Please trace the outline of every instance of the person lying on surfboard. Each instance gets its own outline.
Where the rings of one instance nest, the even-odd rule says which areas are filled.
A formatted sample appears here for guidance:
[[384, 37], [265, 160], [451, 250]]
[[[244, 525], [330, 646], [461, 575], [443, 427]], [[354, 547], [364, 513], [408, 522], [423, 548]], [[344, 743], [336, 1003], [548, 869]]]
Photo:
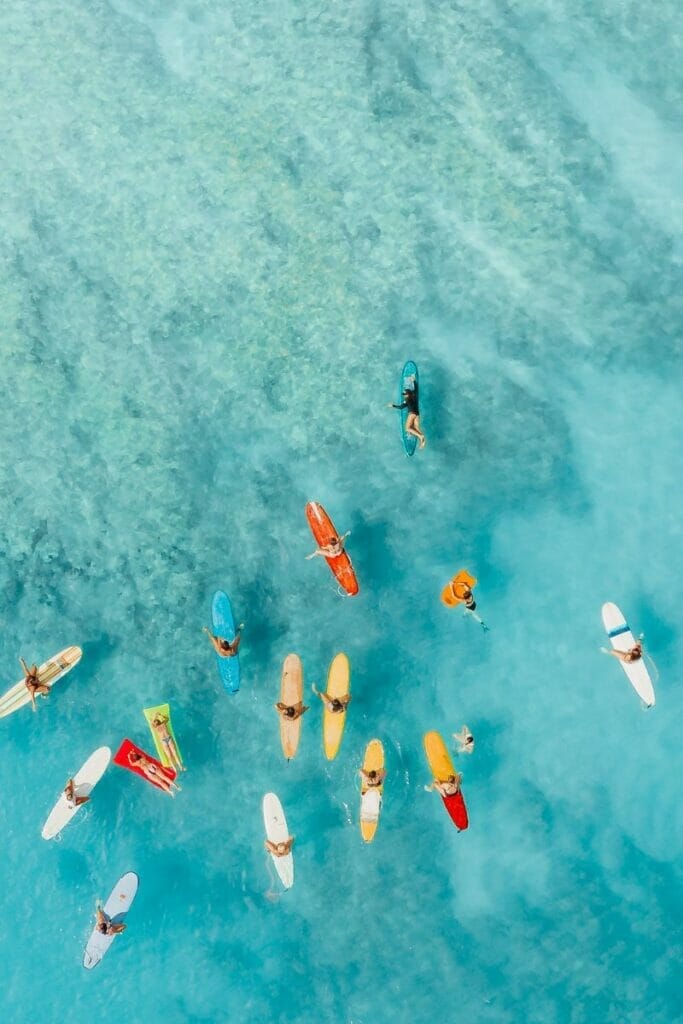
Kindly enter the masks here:
[[362, 788], [364, 793], [367, 789], [380, 787], [383, 783], [386, 777], [386, 771], [383, 769], [378, 770], [372, 769], [368, 771], [361, 767], [359, 771], [362, 781]]
[[343, 541], [351, 534], [350, 530], [340, 537], [333, 537], [328, 544], [316, 549], [313, 553], [306, 556], [307, 561], [317, 556], [322, 556], [328, 558], [332, 558], [340, 556], [344, 550], [344, 546]]
[[99, 900], [96, 905], [96, 930], [103, 935], [114, 935], [119, 934], [126, 929], [126, 924], [121, 922], [117, 923], [112, 922], [111, 918], [106, 914], [102, 908]]
[[[398, 405], [389, 402], [388, 407], [400, 410], [407, 409], [408, 413], [405, 425], [405, 432], [417, 438], [419, 442], [420, 449], [424, 448], [426, 442], [426, 438], [420, 427], [419, 398], [417, 384], [413, 376], [413, 388], [404, 388], [402, 394], [402, 404]], [[406, 378], [408, 381], [412, 378]]]
[[172, 797], [175, 795], [173, 789], [179, 790], [181, 788], [174, 782], [152, 762], [142, 755], [131, 749], [128, 754], [128, 761], [131, 766], [140, 770], [147, 780], [160, 787]]
[[300, 701], [293, 705], [288, 705], [280, 701], [274, 705], [280, 715], [285, 719], [293, 721], [301, 717], [306, 711], [310, 709], [309, 706], [305, 706], [302, 701]]
[[268, 839], [265, 840], [264, 844], [267, 851], [276, 857], [284, 857], [290, 853], [295, 840], [295, 836], [290, 836], [287, 840], [276, 843]]
[[463, 725], [462, 730], [458, 733], [453, 733], [453, 738], [458, 742], [459, 746], [457, 753], [460, 754], [464, 753], [471, 754], [474, 748], [474, 738], [467, 725]]
[[235, 637], [233, 641], [228, 641], [227, 639], [215, 636], [207, 627], [203, 627], [203, 631], [206, 632], [216, 652], [219, 657], [227, 658], [236, 656], [238, 652], [241, 640], [241, 630], [245, 627], [243, 622], [237, 628]]
[[642, 641], [638, 640], [630, 650], [624, 652], [613, 649], [610, 650], [602, 649], [608, 654], [613, 656], [626, 663], [631, 663], [640, 660], [643, 655], [643, 648]]
[[312, 687], [313, 692], [318, 696], [323, 703], [326, 709], [331, 713], [342, 713], [346, 711], [348, 705], [351, 700], [351, 694], [345, 694], [339, 698], [330, 696], [329, 694], [318, 691], [314, 683]]
[[71, 808], [78, 807], [91, 800], [89, 796], [77, 796], [75, 790], [74, 782], [73, 778], [69, 778], [66, 784], [63, 792], [68, 804]]
[[151, 725], [155, 733], [159, 738], [165, 749], [172, 766], [178, 770], [182, 771], [186, 770], [178, 751], [172, 736], [168, 729], [169, 717], [158, 714], [152, 720]]
[[37, 695], [47, 696], [50, 692], [50, 688], [45, 684], [40, 681], [38, 674], [38, 668], [35, 664], [29, 668], [23, 658], [19, 658], [25, 676], [24, 683], [29, 693], [34, 712], [37, 711], [35, 697]]
[[432, 790], [436, 791], [443, 797], [455, 796], [460, 790], [461, 775], [457, 773], [449, 776], [445, 781], [434, 780], [430, 786], [425, 786], [425, 790]]

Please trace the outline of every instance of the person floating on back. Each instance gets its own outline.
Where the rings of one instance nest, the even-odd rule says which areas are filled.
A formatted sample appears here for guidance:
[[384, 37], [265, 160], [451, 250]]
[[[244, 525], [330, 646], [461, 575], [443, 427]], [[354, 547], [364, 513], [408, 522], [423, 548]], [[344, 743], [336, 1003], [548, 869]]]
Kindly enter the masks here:
[[165, 749], [172, 767], [177, 770], [184, 771], [186, 770], [172, 735], [168, 729], [169, 717], [164, 715], [156, 714], [151, 722], [151, 726], [157, 736]]
[[339, 698], [330, 696], [329, 694], [318, 691], [314, 683], [312, 687], [313, 692], [318, 696], [323, 703], [326, 709], [331, 713], [336, 714], [345, 712], [351, 700], [351, 694], [345, 694]]
[[290, 852], [295, 840], [295, 836], [290, 836], [284, 841], [276, 842], [266, 839], [264, 843], [266, 850], [275, 857], [282, 857], [287, 856]]
[[453, 738], [458, 742], [459, 746], [457, 752], [459, 754], [471, 754], [474, 749], [474, 738], [467, 725], [463, 725], [462, 730], [459, 732], [453, 733]]
[[420, 427], [419, 397], [417, 381], [414, 376], [405, 378], [407, 383], [412, 381], [413, 386], [404, 388], [402, 392], [402, 402], [399, 406], [393, 403], [389, 403], [387, 407], [400, 410], [407, 409], [408, 413], [405, 424], [404, 429], [406, 433], [415, 437], [418, 439], [420, 449], [424, 448], [426, 442], [426, 438]]
[[174, 790], [180, 790], [180, 787], [158, 768], [156, 764], [134, 750], [128, 752], [128, 761], [130, 766], [139, 770], [147, 780], [158, 786], [172, 797], [175, 795]]
[[35, 699], [36, 695], [47, 696], [50, 692], [50, 687], [41, 682], [38, 673], [38, 667], [34, 664], [29, 668], [23, 658], [19, 658], [25, 676], [24, 683], [29, 693], [34, 713], [37, 709]]
[[214, 635], [207, 627], [203, 627], [203, 631], [207, 634], [218, 656], [224, 658], [230, 658], [236, 656], [238, 652], [241, 640], [241, 630], [245, 627], [243, 622], [237, 627], [236, 636], [232, 641]]
[[298, 701], [295, 705], [288, 705], [281, 701], [279, 701], [274, 705], [280, 716], [287, 720], [293, 721], [298, 719], [310, 708], [304, 705], [302, 701]]
[[319, 556], [330, 558], [339, 557], [344, 551], [344, 540], [350, 535], [351, 531], [349, 530], [340, 537], [333, 537], [328, 544], [316, 549], [313, 553], [305, 556], [307, 561], [314, 557]]

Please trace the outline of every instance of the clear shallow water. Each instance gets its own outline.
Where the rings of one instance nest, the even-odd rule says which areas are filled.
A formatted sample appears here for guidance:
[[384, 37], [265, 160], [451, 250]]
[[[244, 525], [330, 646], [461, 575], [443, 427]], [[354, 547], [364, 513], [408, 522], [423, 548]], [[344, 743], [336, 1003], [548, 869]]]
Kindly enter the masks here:
[[[12, 1021], [88, 1021], [104, 1011], [135, 1020], [163, 1012], [166, 1022], [452, 1021], [668, 1024], [681, 1020], [680, 609], [681, 143], [680, 16], [673, 2], [650, 9], [587, 5], [348, 3], [340, 11], [294, 4], [8, 2], [0, 15], [0, 62], [5, 100], [0, 295], [5, 396], [0, 408], [3, 624], [0, 663], [7, 686], [17, 678], [17, 654], [40, 660], [69, 643], [83, 644], [84, 661], [46, 704], [2, 722], [3, 1016]], [[41, 842], [40, 827], [64, 780], [100, 742], [150, 741], [140, 707], [168, 699], [190, 771], [175, 803], [114, 767], [58, 846]], [[306, 716], [300, 758], [283, 766], [273, 706], [285, 653], [301, 653], [308, 682], [321, 680], [337, 649], [352, 657], [354, 699], [339, 760], [323, 763], [318, 709]], [[426, 783], [420, 736], [429, 727], [448, 733], [467, 721], [478, 747], [463, 769], [472, 828], [458, 837]], [[601, 656], [600, 603], [614, 599], [646, 638], [660, 673], [657, 709], [644, 715], [617, 665]], [[349, 539], [363, 590], [356, 601], [339, 602], [323, 565], [309, 563], [303, 505], [310, 496], [325, 503]], [[128, 931], [92, 977], [79, 967], [93, 903], [129, 868], [142, 876]], [[219, 584], [245, 621], [242, 692], [232, 700], [220, 690], [211, 652], [200, 632]], [[271, 902], [259, 799], [271, 787], [280, 794], [297, 840], [295, 889]], [[363, 849], [357, 826], [356, 766], [371, 735], [384, 739], [391, 772], [377, 841]], [[428, 450], [406, 461], [389, 410], [403, 360], [419, 362]], [[463, 564], [477, 573], [488, 634], [439, 605], [441, 585]]]

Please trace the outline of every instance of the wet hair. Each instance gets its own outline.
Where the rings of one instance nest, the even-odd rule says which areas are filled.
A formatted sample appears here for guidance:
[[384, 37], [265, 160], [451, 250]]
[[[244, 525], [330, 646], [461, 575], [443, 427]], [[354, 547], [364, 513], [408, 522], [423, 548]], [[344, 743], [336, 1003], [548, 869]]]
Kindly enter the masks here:
[[141, 755], [136, 752], [136, 751], [133, 750], [129, 752], [129, 758], [133, 760], [134, 761], [138, 761], [141, 759]]

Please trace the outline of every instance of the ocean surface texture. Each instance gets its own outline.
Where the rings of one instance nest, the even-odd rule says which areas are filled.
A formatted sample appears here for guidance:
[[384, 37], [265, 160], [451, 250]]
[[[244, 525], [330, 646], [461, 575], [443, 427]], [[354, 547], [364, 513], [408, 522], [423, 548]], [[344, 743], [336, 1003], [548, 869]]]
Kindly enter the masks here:
[[[683, 1021], [681, 974], [683, 894], [681, 568], [683, 317], [683, 18], [679, 1], [577, 0], [5, 0], [0, 9], [0, 210], [0, 509], [0, 694], [20, 678], [18, 655], [39, 663], [71, 643], [83, 646], [82, 663], [37, 707], [0, 720], [1, 1019], [9, 1024], [88, 1024], [102, 1020], [191, 1024], [674, 1024]], [[175, 801], [114, 765], [59, 842], [43, 842], [40, 830], [65, 781], [97, 746], [131, 740], [153, 751], [142, 708], [168, 701], [188, 768]], [[466, 722], [477, 738], [474, 756], [458, 758], [471, 828], [459, 835], [432, 792], [421, 736], [433, 728], [448, 738]], [[657, 706], [645, 712], [618, 662], [601, 654], [603, 601], [618, 603], [653, 661]], [[95, 902], [129, 869], [141, 877], [127, 929], [94, 972], [81, 967]], [[324, 559], [304, 560], [313, 547], [303, 511], [309, 498], [322, 502], [347, 538], [361, 586], [359, 597], [340, 599]], [[353, 697], [339, 757], [329, 764], [322, 755], [320, 702], [311, 694], [339, 650], [350, 655]], [[216, 588], [228, 592], [243, 630], [241, 691], [224, 692], [204, 627]], [[299, 755], [284, 762], [275, 711], [282, 661], [290, 651], [302, 655], [309, 704]], [[361, 842], [357, 769], [371, 737], [384, 742], [389, 776], [375, 843]], [[277, 792], [295, 837], [295, 887], [283, 895], [263, 846], [262, 795]], [[426, 450], [406, 459], [394, 410], [401, 365], [410, 358], [420, 366]], [[442, 586], [462, 567], [476, 575], [478, 608], [490, 631], [438, 600]]]

